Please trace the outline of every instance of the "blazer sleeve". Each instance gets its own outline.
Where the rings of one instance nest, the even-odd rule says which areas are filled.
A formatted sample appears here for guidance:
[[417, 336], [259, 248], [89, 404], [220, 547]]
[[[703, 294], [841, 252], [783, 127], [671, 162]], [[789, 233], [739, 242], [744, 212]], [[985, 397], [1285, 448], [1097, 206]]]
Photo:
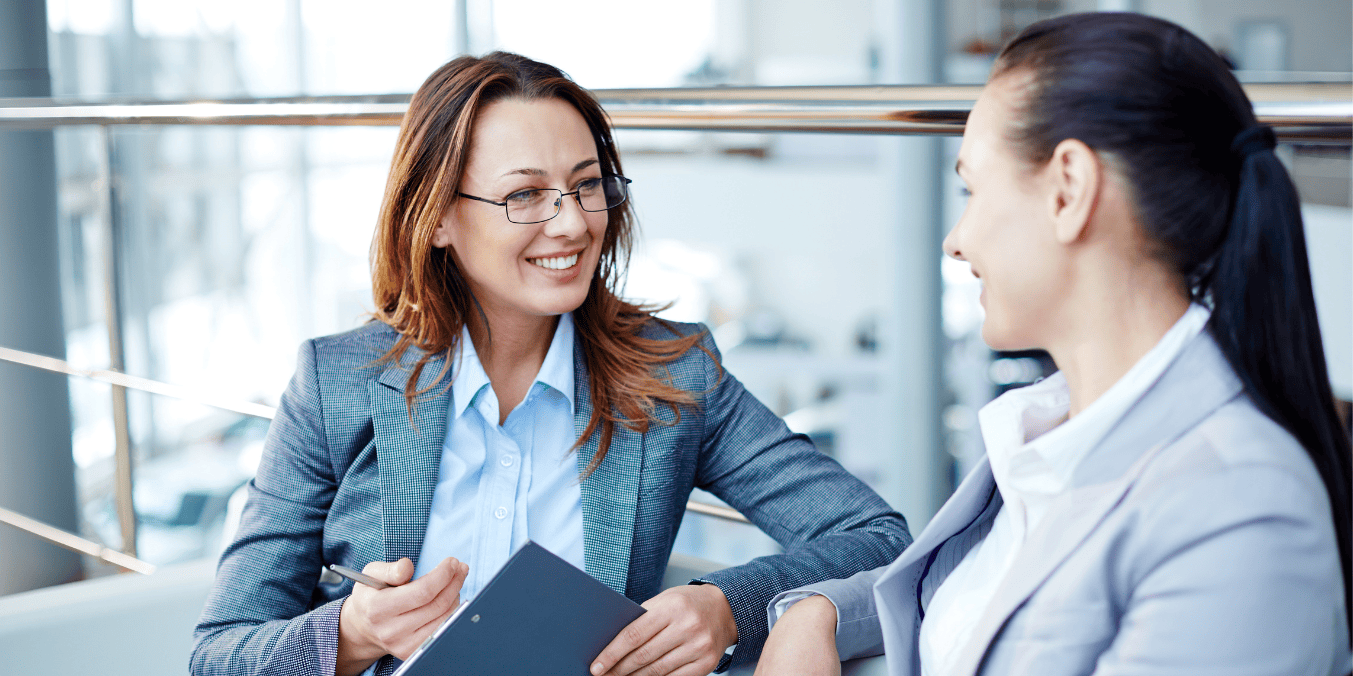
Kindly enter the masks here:
[[1348, 668], [1348, 631], [1343, 609], [1341, 576], [1325, 490], [1284, 470], [1258, 464], [1233, 467], [1176, 489], [1156, 507], [1144, 513], [1139, 538], [1128, 544], [1119, 574], [1130, 590], [1116, 636], [1097, 662], [1095, 674], [1266, 676], [1284, 674], [1344, 674]]
[[772, 628], [780, 616], [775, 606], [783, 599], [799, 596], [794, 602], [810, 595], [823, 595], [835, 606], [837, 614], [836, 643], [839, 658], [843, 661], [863, 657], [881, 655], [884, 651], [883, 637], [874, 594], [874, 584], [887, 569], [887, 565], [858, 573], [846, 579], [826, 580], [778, 594], [772, 598], [767, 608], [768, 625]]
[[338, 483], [328, 455], [313, 341], [307, 341], [299, 351], [297, 370], [283, 396], [267, 436], [258, 473], [248, 486], [248, 498], [236, 539], [222, 554], [214, 585], [195, 630], [189, 671], [195, 676], [259, 674], [296, 674], [331, 676], [335, 668], [341, 599], [310, 608], [322, 564], [322, 539], [325, 520]]
[[824, 580], [842, 578], [892, 562], [912, 540], [904, 519], [870, 488], [812, 445], [806, 436], [792, 433], [782, 421], [748, 392], [736, 378], [722, 369], [714, 342], [706, 330], [702, 344], [715, 359], [705, 358], [705, 421], [695, 483], [731, 505], [785, 548], [782, 554], [767, 556], [699, 578], [696, 582], [716, 584], [729, 600], [738, 629], [738, 647], [718, 666], [721, 670], [757, 659], [768, 633], [766, 607], [772, 597], [783, 591]]

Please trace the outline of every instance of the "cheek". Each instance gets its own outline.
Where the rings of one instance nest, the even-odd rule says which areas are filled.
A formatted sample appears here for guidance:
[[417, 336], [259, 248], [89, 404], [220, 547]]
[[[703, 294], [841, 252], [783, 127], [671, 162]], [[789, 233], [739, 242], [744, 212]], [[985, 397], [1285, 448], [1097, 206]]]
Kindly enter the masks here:
[[588, 256], [594, 260], [599, 259], [602, 248], [604, 246], [608, 228], [608, 218], [606, 213], [588, 213], [587, 223], [588, 235], [590, 240]]
[[971, 204], [958, 234], [964, 255], [981, 274], [984, 286], [986, 318], [982, 328], [983, 339], [994, 349], [1024, 349], [1038, 346], [1040, 327], [1045, 325], [1066, 284], [1063, 262], [1058, 255], [1058, 248], [1039, 219], [1035, 206], [1013, 195], [1008, 199]]
[[472, 280], [481, 283], [490, 282], [492, 277], [500, 276], [509, 268], [515, 264], [525, 246], [529, 241], [529, 237], [524, 238], [520, 231], [503, 227], [499, 224], [486, 223], [481, 219], [460, 219], [451, 237], [451, 244], [458, 263]]

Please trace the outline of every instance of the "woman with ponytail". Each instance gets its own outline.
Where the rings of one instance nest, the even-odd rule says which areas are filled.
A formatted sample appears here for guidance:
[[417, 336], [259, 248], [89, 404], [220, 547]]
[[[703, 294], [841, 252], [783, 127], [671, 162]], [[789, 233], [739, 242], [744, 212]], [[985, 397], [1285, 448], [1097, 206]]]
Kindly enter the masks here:
[[1315, 311], [1297, 193], [1274, 151], [1275, 133], [1258, 122], [1242, 89], [1215, 51], [1174, 23], [1135, 14], [1099, 13], [1066, 16], [1034, 24], [1004, 48], [968, 120], [956, 170], [972, 192], [963, 217], [945, 241], [945, 253], [969, 263], [983, 283], [984, 338], [994, 349], [1046, 348], [1061, 371], [1043, 382], [1007, 393], [982, 409], [980, 420], [988, 454], [900, 558], [890, 566], [780, 594], [767, 608], [773, 627], [757, 674], [836, 674], [841, 659], [885, 652], [892, 676], [1131, 674], [1305, 675], [1342, 676], [1349, 673], [1350, 443], [1335, 413]]

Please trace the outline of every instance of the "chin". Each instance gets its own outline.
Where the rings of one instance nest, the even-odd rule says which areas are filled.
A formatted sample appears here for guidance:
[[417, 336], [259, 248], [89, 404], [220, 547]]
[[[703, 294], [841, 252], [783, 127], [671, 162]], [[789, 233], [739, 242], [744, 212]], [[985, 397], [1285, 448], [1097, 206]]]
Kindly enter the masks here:
[[989, 311], [981, 327], [981, 333], [983, 340], [993, 351], [1016, 351], [1036, 348], [1033, 342], [1022, 336], [1020, 332], [1001, 322], [994, 319]]
[[579, 308], [587, 298], [586, 287], [579, 292], [553, 294], [548, 298], [541, 298], [535, 305], [536, 312], [541, 315], [560, 315], [569, 313]]

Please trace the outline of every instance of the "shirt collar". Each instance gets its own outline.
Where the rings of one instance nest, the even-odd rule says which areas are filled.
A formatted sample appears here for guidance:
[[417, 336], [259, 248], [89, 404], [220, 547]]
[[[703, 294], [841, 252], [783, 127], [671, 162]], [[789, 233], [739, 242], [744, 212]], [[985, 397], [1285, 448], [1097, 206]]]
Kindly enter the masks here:
[[1070, 408], [1069, 392], [1064, 375], [1059, 372], [1036, 384], [1008, 392], [987, 405], [979, 413], [982, 433], [994, 474], [1004, 496], [1008, 492], [1049, 496], [1065, 489], [1078, 465], [1137, 401], [1141, 399], [1190, 341], [1202, 331], [1211, 314], [1204, 306], [1194, 304], [1135, 365], [1107, 391], [1076, 416], [1062, 423]]
[[[565, 313], [560, 318], [544, 360], [536, 378], [535, 383], [554, 389], [563, 395], [569, 403], [570, 411], [574, 413], [574, 355], [575, 331], [571, 314]], [[462, 330], [459, 353], [454, 364], [452, 390], [453, 401], [452, 417], [457, 419], [476, 403], [477, 399], [491, 383], [478, 357], [467, 327]]]
[[570, 312], [561, 315], [549, 349], [536, 378], [536, 382], [556, 390], [566, 398], [569, 403], [571, 413], [574, 408], [575, 387], [574, 372], [575, 329]]

